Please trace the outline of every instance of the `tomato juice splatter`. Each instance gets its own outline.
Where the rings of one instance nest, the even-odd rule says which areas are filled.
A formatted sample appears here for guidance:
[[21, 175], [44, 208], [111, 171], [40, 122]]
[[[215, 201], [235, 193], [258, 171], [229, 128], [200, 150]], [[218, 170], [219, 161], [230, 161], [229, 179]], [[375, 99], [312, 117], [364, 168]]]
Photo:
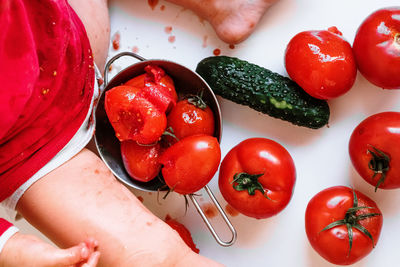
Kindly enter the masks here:
[[213, 53], [215, 56], [219, 56], [221, 54], [221, 50], [217, 48], [218, 49], [215, 49], [214, 48]]
[[168, 40], [170, 43], [174, 43], [176, 38], [175, 36], [170, 36], [169, 35]]
[[217, 211], [216, 207], [212, 204], [211, 203], [208, 203], [201, 205], [201, 207], [204, 213], [208, 218], [212, 218], [216, 216], [217, 215]]
[[173, 28], [171, 27], [173, 26], [166, 26], [164, 29], [165, 33], [170, 34], [171, 34]]
[[227, 213], [233, 217], [237, 216], [238, 214], [239, 216], [239, 212], [231, 206], [228, 203], [225, 207], [225, 209], [226, 213]]
[[112, 45], [114, 50], [118, 50], [120, 47], [120, 33], [118, 32], [116, 32], [113, 37], [112, 40]]
[[157, 5], [159, 1], [157, 0], [148, 0], [148, 4], [151, 8], [153, 11]]

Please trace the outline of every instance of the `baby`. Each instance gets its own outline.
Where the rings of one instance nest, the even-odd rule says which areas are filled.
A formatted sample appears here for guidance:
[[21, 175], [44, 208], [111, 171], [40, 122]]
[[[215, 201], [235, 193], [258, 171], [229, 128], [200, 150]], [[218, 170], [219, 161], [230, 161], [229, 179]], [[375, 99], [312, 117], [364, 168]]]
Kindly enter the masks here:
[[[0, 106], [0, 198], [3, 205], [15, 210], [62, 249], [50, 245], [33, 236], [19, 233], [17, 229], [4, 219], [0, 219], [0, 266], [198, 266], [221, 266], [217, 263], [191, 251], [175, 231], [145, 208], [137, 198], [114, 177], [97, 155], [85, 147], [93, 135], [94, 126], [89, 119], [93, 109], [93, 103], [99, 92], [95, 79], [104, 67], [110, 41], [109, 18], [106, 0], [3, 0], [0, 7], [0, 21], [3, 29], [0, 33], [0, 69], [1, 73]], [[273, 0], [169, 0], [171, 2], [192, 10], [211, 24], [220, 38], [230, 44], [241, 42], [251, 34], [260, 19], [271, 4]]]

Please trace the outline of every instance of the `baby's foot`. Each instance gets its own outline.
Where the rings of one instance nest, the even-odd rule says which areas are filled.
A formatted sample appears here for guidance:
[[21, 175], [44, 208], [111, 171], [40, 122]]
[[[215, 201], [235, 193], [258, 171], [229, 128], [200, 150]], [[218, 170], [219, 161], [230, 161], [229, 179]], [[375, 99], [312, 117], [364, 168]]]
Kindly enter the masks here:
[[229, 44], [236, 44], [241, 42], [247, 38], [254, 30], [256, 26], [266, 11], [276, 0], [201, 0], [203, 1], [195, 0], [169, 0], [169, 1], [190, 9], [198, 15], [209, 21], [220, 39]]

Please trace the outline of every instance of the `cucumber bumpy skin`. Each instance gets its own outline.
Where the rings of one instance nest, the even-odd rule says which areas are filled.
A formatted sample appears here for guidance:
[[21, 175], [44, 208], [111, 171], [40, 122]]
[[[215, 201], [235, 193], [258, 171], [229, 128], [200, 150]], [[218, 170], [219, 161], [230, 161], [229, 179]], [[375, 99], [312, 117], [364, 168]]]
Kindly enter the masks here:
[[316, 129], [320, 128], [328, 123], [330, 112], [329, 107], [326, 101], [314, 98], [309, 95], [300, 87], [295, 82], [288, 78], [259, 66], [237, 58], [222, 56], [214, 56], [203, 59], [197, 66], [196, 71], [207, 82], [214, 92], [214, 93], [239, 104], [246, 105], [256, 110], [269, 115], [273, 117], [288, 121], [296, 125]]

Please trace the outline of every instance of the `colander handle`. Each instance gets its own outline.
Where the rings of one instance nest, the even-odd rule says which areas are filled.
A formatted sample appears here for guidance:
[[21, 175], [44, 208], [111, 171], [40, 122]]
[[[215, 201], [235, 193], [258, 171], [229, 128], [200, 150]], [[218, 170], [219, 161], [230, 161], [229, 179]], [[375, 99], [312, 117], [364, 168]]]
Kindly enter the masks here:
[[104, 87], [106, 87], [109, 81], [108, 80], [109, 71], [111, 64], [112, 64], [118, 59], [124, 56], [128, 56], [133, 57], [141, 61], [147, 60], [146, 59], [132, 52], [121, 52], [114, 56], [106, 63], [104, 71]]
[[218, 210], [220, 214], [223, 218], [225, 222], [232, 234], [231, 240], [227, 241], [223, 241], [216, 232], [205, 214], [201, 208], [194, 195], [190, 193], [189, 197], [193, 203], [196, 209], [202, 218], [207, 227], [218, 244], [225, 247], [230, 246], [235, 242], [237, 237], [237, 233], [224, 211], [220, 205], [212, 192], [208, 186], [206, 185], [204, 188], [207, 193], [215, 206]]

